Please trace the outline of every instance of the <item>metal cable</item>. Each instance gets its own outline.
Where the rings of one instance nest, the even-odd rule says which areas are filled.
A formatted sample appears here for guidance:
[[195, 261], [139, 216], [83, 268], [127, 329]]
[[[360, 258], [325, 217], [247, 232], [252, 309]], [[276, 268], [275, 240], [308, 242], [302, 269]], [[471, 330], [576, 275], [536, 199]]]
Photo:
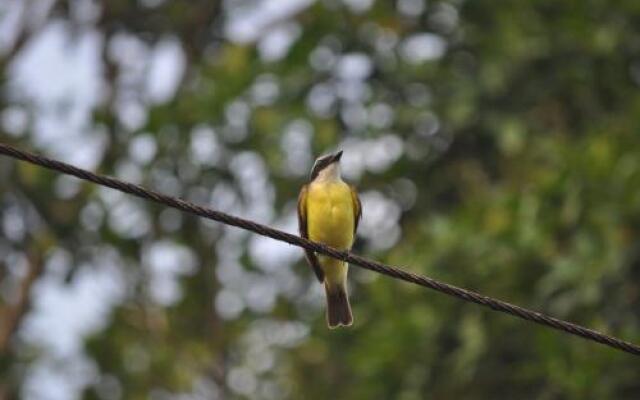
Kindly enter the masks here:
[[172, 197], [111, 177], [96, 174], [65, 163], [20, 150], [8, 145], [0, 143], [0, 153], [21, 160], [82, 179], [86, 180], [193, 214], [243, 229], [319, 253], [333, 257], [381, 274], [432, 289], [463, 300], [474, 303], [564, 332], [584, 338], [631, 354], [640, 355], [640, 346], [569, 322], [552, 317], [445, 283], [420, 275], [364, 258], [346, 251], [342, 251], [248, 220], [193, 204], [187, 201]]

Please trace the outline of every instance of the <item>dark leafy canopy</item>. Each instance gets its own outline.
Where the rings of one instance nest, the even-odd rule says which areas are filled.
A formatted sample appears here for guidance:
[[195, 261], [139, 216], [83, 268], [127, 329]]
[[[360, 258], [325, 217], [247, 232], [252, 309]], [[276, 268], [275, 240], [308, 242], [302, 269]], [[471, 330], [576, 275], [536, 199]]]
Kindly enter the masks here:
[[[44, 23], [63, 23], [78, 33], [91, 28], [103, 35], [99, 58], [107, 90], [92, 110], [87, 131], [102, 131], [106, 138], [99, 171], [138, 180], [156, 189], [295, 231], [295, 200], [314, 156], [341, 146], [348, 178], [360, 189], [364, 208], [358, 252], [447, 281], [640, 342], [639, 314], [640, 138], [639, 6], [636, 1], [424, 1], [401, 1], [319, 1], [267, 26], [245, 42], [232, 41], [224, 23], [260, 7], [261, 2], [103, 2], [94, 19], [82, 19], [75, 2], [56, 1]], [[2, 160], [0, 174], [3, 231], [0, 236], [2, 301], [10, 305], [19, 272], [7, 266], [18, 258], [56, 264], [64, 253], [66, 287], [108, 264], [123, 288], [82, 346], [96, 374], [79, 389], [86, 398], [143, 398], [185, 394], [207, 398], [399, 398], [520, 398], [569, 399], [637, 398], [640, 394], [637, 361], [632, 357], [360, 271], [351, 271], [355, 327], [331, 333], [324, 326], [319, 288], [299, 252], [137, 201], [106, 194], [90, 185], [69, 186], [51, 173]], [[37, 105], [15, 94], [16, 59], [26, 52], [39, 31], [33, 27], [3, 49], [3, 139], [27, 148], [40, 146]], [[179, 44], [186, 65], [174, 95], [158, 100], [133, 78], [119, 43], [139, 43], [137, 50]], [[0, 364], [2, 391], [24, 394], [39, 363], [56, 358], [18, 332]], [[268, 50], [275, 31], [292, 40], [284, 54]], [[22, 132], [15, 132], [12, 116], [21, 110], [31, 117]], [[18, 218], [25, 226], [21, 235], [7, 226]]]

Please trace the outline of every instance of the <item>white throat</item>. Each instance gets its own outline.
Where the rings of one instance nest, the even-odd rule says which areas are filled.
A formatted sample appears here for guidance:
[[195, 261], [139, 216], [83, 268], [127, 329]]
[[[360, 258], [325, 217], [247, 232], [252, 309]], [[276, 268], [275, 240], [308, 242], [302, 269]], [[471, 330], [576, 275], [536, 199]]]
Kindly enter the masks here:
[[319, 172], [318, 176], [316, 177], [315, 181], [322, 182], [333, 182], [342, 181], [340, 163], [338, 162], [334, 162]]

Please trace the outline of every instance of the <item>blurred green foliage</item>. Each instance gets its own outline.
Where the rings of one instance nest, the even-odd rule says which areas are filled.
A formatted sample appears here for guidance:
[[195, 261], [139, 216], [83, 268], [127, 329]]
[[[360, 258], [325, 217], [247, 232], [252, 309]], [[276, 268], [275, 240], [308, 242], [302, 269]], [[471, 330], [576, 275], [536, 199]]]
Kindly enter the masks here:
[[[225, 38], [224, 25], [234, 8], [258, 6], [246, 1], [233, 4], [162, 2], [154, 7], [131, 1], [105, 1], [94, 28], [108, 41], [125, 34], [152, 46], [170, 36], [181, 42], [187, 66], [174, 97], [164, 103], [143, 102], [145, 121], [132, 129], [117, 114], [120, 66], [104, 49], [104, 73], [112, 93], [94, 112], [92, 123], [109, 134], [100, 172], [122, 176], [131, 167], [144, 185], [290, 229], [297, 192], [306, 178], [310, 157], [340, 146], [352, 154], [351, 179], [366, 196], [364, 213], [381, 213], [394, 222], [373, 220], [356, 247], [358, 253], [640, 343], [640, 268], [640, 3], [633, 1], [453, 1], [343, 2], [317, 1], [284, 21], [298, 29], [292, 45], [281, 58], [268, 59], [260, 49], [261, 37], [241, 44]], [[73, 259], [68, 279], [103, 247], [116, 252], [127, 283], [125, 298], [109, 313], [105, 328], [88, 337], [84, 347], [99, 369], [99, 377], [83, 391], [87, 399], [139, 399], [191, 393], [195, 397], [301, 399], [631, 399], [640, 397], [639, 366], [632, 356], [408, 285], [352, 268], [351, 285], [355, 322], [353, 329], [327, 331], [317, 285], [301, 258], [285, 258], [285, 269], [261, 266], [262, 251], [289, 251], [281, 243], [251, 251], [252, 237], [131, 199], [149, 225], [138, 234], [117, 228], [110, 215], [124, 200], [117, 197], [110, 204], [98, 187], [84, 183], [70, 196], [55, 197], [57, 176], [31, 166], [0, 160], [2, 199], [35, 208], [44, 222], [18, 242], [0, 236], [5, 247], [48, 255], [63, 248]], [[180, 296], [164, 305], [150, 295], [147, 251], [162, 241], [187, 249], [195, 264], [191, 272], [177, 274]], [[17, 392], [37, 351], [18, 344], [5, 370]], [[136, 162], [130, 144], [142, 135], [150, 135], [158, 149], [147, 162]], [[350, 57], [365, 67], [361, 80], [340, 78], [341, 62]], [[278, 288], [273, 304], [260, 305], [261, 281]], [[55, 14], [73, 26], [72, 3], [61, 2]], [[4, 138], [27, 148], [32, 147], [32, 132]], [[94, 224], [85, 222], [92, 209], [104, 217]], [[235, 268], [243, 271], [237, 282], [225, 275]], [[292, 290], [277, 286], [288, 272]], [[198, 158], [202, 146], [217, 149], [203, 154], [211, 160]], [[223, 311], [244, 299], [239, 312]], [[243, 298], [258, 293], [257, 306]]]

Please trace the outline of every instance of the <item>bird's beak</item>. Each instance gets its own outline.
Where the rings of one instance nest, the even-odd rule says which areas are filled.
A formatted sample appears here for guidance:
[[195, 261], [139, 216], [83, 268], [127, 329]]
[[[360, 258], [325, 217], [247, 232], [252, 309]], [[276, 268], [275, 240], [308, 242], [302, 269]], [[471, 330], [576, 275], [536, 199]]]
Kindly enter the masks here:
[[339, 162], [343, 153], [343, 151], [342, 150], [335, 153], [332, 158], [332, 163], [337, 162]]

